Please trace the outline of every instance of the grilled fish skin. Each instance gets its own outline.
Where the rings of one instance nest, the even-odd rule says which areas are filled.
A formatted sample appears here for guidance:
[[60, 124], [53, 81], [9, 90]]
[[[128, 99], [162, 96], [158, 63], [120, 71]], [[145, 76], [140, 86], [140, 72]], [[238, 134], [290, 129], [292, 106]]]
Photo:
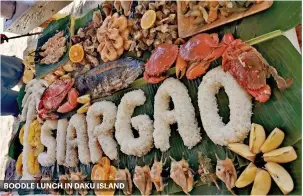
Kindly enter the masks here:
[[77, 77], [75, 85], [78, 91], [82, 94], [89, 90], [93, 98], [99, 98], [111, 95], [117, 91], [127, 87], [139, 77], [144, 71], [143, 62], [130, 57], [125, 57], [127, 58], [122, 58], [115, 61], [105, 63], [97, 66], [93, 69], [84, 74]]

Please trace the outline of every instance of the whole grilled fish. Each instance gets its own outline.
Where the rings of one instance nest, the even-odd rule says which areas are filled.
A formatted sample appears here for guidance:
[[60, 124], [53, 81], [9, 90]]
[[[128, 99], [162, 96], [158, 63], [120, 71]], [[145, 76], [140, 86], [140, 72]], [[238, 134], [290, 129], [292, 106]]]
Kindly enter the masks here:
[[117, 91], [124, 88], [128, 87], [137, 78], [142, 74], [144, 70], [142, 61], [137, 60], [130, 57], [119, 59], [115, 61], [105, 63], [96, 67], [85, 74], [81, 75], [77, 77], [75, 85], [77, 89], [78, 89], [80, 93], [84, 93], [89, 90], [93, 98], [98, 98], [107, 96], [111, 95]]

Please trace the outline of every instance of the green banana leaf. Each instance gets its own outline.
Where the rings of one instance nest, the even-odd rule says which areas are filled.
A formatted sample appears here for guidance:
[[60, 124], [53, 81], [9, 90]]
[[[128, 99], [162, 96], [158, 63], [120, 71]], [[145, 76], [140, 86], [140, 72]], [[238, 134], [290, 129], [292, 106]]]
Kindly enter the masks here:
[[[70, 36], [70, 28], [69, 30], [70, 22], [70, 15], [67, 16], [61, 19], [52, 21], [48, 26], [48, 27], [43, 30], [43, 34], [41, 36], [38, 40], [37, 47], [35, 54], [36, 55], [35, 59], [36, 65], [35, 64], [36, 70], [36, 78], [40, 78], [43, 77], [50, 72], [54, 70], [58, 67], [65, 64], [69, 59], [68, 50], [69, 52], [70, 44], [69, 38]], [[57, 63], [51, 64], [40, 64], [39, 61], [39, 50], [46, 41], [60, 31], [64, 31], [64, 35], [67, 39], [67, 49], [65, 53]]]
[[[283, 164], [283, 167], [291, 174], [295, 185], [294, 190], [289, 194], [298, 195], [302, 195], [302, 134], [301, 130], [302, 124], [302, 101], [302, 65], [301, 56], [292, 45], [287, 38], [281, 35], [285, 31], [286, 31], [300, 23], [302, 18], [301, 8], [303, 3], [296, 1], [275, 1], [272, 7], [265, 11], [217, 28], [210, 31], [218, 33], [222, 35], [226, 33], [231, 33], [237, 38], [247, 41], [255, 47], [262, 54], [269, 64], [275, 67], [280, 74], [285, 78], [294, 77], [294, 84], [289, 88], [282, 92], [278, 89], [274, 80], [271, 77], [268, 82], [272, 89], [272, 94], [271, 98], [268, 102], [264, 103], [253, 102], [253, 111], [252, 122], [262, 124], [266, 131], [267, 135], [276, 127], [280, 128], [284, 131], [286, 136], [284, 141], [281, 146], [293, 145], [298, 155], [297, 160], [291, 163]], [[199, 114], [199, 110], [197, 102], [197, 97], [198, 87], [203, 78], [201, 77], [191, 81], [184, 79], [180, 80], [186, 85], [196, 111], [196, 117], [200, 126], [203, 139], [199, 144], [189, 151], [183, 144], [182, 140], [176, 130], [176, 124], [171, 127], [172, 131], [170, 139], [170, 143], [171, 147], [168, 152], [164, 153], [163, 157], [167, 159], [163, 168], [168, 169], [170, 165], [169, 155], [178, 161], [183, 157], [189, 161], [190, 167], [196, 171], [198, 170], [197, 150], [211, 158], [215, 168], [216, 160], [215, 153], [220, 159], [224, 159], [227, 153], [230, 158], [234, 158], [238, 176], [250, 162], [231, 152], [225, 147], [215, 145], [207, 136], [203, 128]], [[147, 99], [144, 105], [136, 108], [133, 116], [141, 114], [148, 114], [153, 120], [153, 111], [154, 97], [160, 84], [154, 85], [145, 85], [144, 79], [139, 79], [133, 84], [131, 88], [123, 90], [113, 95], [102, 99], [112, 101], [118, 106], [121, 99], [126, 92], [139, 88], [143, 90]], [[137, 158], [133, 156], [127, 156], [120, 151], [118, 161], [114, 165], [123, 168], [127, 167], [133, 173], [135, 166], [148, 164], [152, 165], [155, 153], [160, 160], [161, 154], [160, 150], [154, 149], [142, 158]], [[209, 185], [202, 185], [197, 174], [195, 176], [197, 183], [191, 193], [193, 195], [226, 195], [230, 194], [223, 183], [218, 181], [221, 190], [218, 190], [214, 184]], [[217, 96], [219, 108], [219, 113], [222, 117], [224, 122], [229, 122], [229, 117], [228, 98], [224, 90], [220, 90]], [[168, 178], [168, 184], [162, 194], [177, 195], [182, 195], [184, 194], [178, 186]], [[252, 185], [239, 189], [234, 189], [235, 193], [249, 195]], [[280, 195], [283, 194], [272, 180], [272, 187], [269, 194]], [[90, 21], [88, 16], [79, 23], [75, 22], [75, 27], [82, 27]], [[79, 168], [84, 171], [89, 175], [91, 167], [86, 167], [80, 164]], [[220, 59], [212, 63], [211, 68], [221, 65]], [[134, 188], [134, 195], [140, 195], [138, 189]], [[169, 73], [174, 74], [173, 68]], [[157, 194], [154, 189], [152, 194]], [[255, 40], [256, 36], [262, 36]], [[116, 194], [124, 194], [117, 191]], [[58, 168], [61, 172], [63, 168]]]

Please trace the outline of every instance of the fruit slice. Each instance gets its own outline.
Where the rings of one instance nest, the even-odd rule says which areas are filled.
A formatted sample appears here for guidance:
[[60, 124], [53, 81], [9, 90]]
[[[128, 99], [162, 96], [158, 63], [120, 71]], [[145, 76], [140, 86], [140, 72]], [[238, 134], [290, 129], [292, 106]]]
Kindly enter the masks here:
[[288, 172], [280, 165], [276, 163], [272, 162], [269, 162], [265, 164], [265, 167], [269, 173], [280, 189], [283, 193], [283, 194], [287, 194], [290, 193], [293, 189], [294, 188], [294, 184], [292, 178]]
[[264, 153], [271, 151], [279, 147], [283, 141], [285, 136], [284, 132], [279, 129], [280, 128], [275, 128], [270, 134], [262, 145], [260, 150]]
[[23, 145], [24, 131], [24, 124], [20, 130], [19, 135], [19, 140], [22, 145]]
[[81, 114], [86, 113], [91, 105], [89, 101], [88, 103], [87, 103], [80, 107], [77, 111], [77, 113]]
[[253, 162], [254, 162], [255, 157], [256, 155], [249, 150], [249, 146], [241, 143], [230, 143], [232, 144], [228, 144], [228, 148], [239, 155]]
[[251, 191], [251, 195], [267, 195], [271, 187], [271, 178], [268, 172], [262, 169], [259, 169], [258, 167], [257, 171], [253, 186]]
[[267, 162], [285, 163], [287, 163], [293, 161], [297, 159], [297, 155], [295, 149], [291, 146], [286, 146], [288, 147], [283, 147], [269, 152], [264, 154], [263, 155], [264, 161]]
[[156, 12], [153, 10], [149, 10], [142, 16], [141, 21], [141, 25], [142, 29], [150, 29], [148, 28], [152, 27], [156, 20]]
[[16, 171], [18, 175], [22, 176], [22, 170], [23, 166], [22, 161], [22, 152], [18, 157], [16, 164]]
[[266, 135], [264, 129], [261, 125], [253, 123], [252, 124], [250, 134], [249, 143], [249, 147], [251, 152], [256, 154], [260, 153], [260, 149], [264, 142], [266, 138]]
[[251, 162], [241, 174], [237, 180], [235, 184], [235, 185], [237, 188], [241, 188], [245, 187], [253, 182], [255, 178], [257, 170], [257, 167]]
[[78, 44], [77, 44], [75, 45], [74, 45], [70, 48], [69, 53], [69, 57], [71, 61], [75, 63], [80, 62], [83, 60], [84, 56], [84, 51], [82, 46]]
[[91, 98], [90, 99], [90, 94], [86, 94], [86, 95], [81, 96], [77, 98], [77, 102], [82, 104], [86, 104], [86, 103], [90, 102]]

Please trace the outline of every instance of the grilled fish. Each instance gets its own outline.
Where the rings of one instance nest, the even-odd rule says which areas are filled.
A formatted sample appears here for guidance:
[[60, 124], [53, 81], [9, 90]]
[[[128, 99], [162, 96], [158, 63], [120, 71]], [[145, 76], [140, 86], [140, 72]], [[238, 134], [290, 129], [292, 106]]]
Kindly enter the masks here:
[[97, 66], [93, 69], [84, 74], [77, 77], [75, 85], [77, 89], [80, 93], [84, 93], [88, 91], [91, 93], [93, 98], [98, 98], [107, 96], [111, 95], [117, 91], [124, 88], [128, 87], [134, 80], [142, 74], [144, 70], [143, 66], [143, 62], [137, 60], [130, 57], [119, 59], [115, 61], [105, 63]]

